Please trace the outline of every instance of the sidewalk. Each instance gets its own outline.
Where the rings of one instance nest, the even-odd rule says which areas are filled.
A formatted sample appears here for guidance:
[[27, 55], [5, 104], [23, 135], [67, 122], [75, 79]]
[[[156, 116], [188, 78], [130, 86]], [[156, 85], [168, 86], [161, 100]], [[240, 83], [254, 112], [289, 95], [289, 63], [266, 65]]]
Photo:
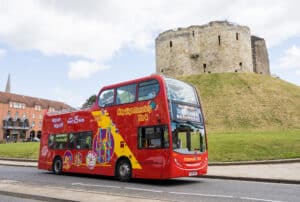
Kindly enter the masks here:
[[287, 163], [265, 164], [259, 164], [237, 165], [231, 165], [213, 166], [209, 166], [208, 173], [205, 177], [209, 178], [226, 179], [240, 180], [257, 181], [284, 183], [300, 184], [300, 162], [295, 162], [293, 163]]
[[90, 202], [95, 202], [100, 201], [105, 202], [120, 201], [129, 202], [133, 201], [138, 202], [159, 202], [159, 200], [150, 199], [139, 197], [135, 197], [109, 194], [95, 191], [91, 191], [58, 187], [44, 186], [40, 186], [25, 184], [17, 181], [5, 180], [0, 180], [0, 196], [3, 195], [15, 197], [19, 198], [36, 200], [41, 201], [54, 201], [73, 202], [77, 201]]
[[[223, 179], [241, 180], [254, 181], [275, 182], [280, 183], [285, 183], [300, 184], [300, 158], [295, 160], [271, 161], [256, 162], [252, 163], [251, 162], [238, 164], [239, 163], [216, 163], [209, 165], [208, 170], [208, 174], [200, 177], [208, 178]], [[37, 167], [37, 162], [32, 160], [26, 161], [21, 161], [18, 159], [0, 159], [0, 165], [14, 166]]]

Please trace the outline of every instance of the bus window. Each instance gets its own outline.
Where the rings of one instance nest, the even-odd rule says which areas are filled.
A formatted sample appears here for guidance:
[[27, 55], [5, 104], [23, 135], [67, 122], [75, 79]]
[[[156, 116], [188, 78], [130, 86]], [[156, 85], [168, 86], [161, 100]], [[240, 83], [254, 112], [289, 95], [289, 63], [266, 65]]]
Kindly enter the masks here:
[[54, 138], [55, 136], [54, 135], [50, 135], [48, 141], [48, 147], [51, 149], [55, 148], [54, 147]]
[[110, 90], [106, 90], [102, 92], [101, 93], [99, 97], [99, 103], [98, 103], [100, 107], [103, 107], [113, 105], [114, 101], [114, 89], [108, 89]]
[[169, 147], [168, 134], [167, 127], [157, 126], [154, 126], [150, 127], [141, 127], [139, 128], [138, 141], [138, 147], [143, 149], [144, 148], [165, 148]]
[[74, 143], [75, 145], [75, 135], [72, 133], [70, 133], [69, 136], [69, 147], [70, 149], [74, 149], [75, 148]]
[[117, 104], [121, 104], [130, 103], [134, 102], [136, 97], [136, 84], [132, 84], [130, 85], [124, 86], [117, 88]]
[[67, 143], [68, 135], [66, 134], [57, 134], [55, 137], [55, 145], [54, 149], [66, 149], [67, 147]]
[[139, 83], [138, 92], [138, 101], [148, 100], [149, 99], [153, 99], [158, 94], [159, 88], [159, 84], [157, 80], [149, 80], [151, 81], [147, 81]]
[[76, 149], [91, 149], [92, 147], [92, 133], [90, 132], [79, 132], [81, 133], [76, 133], [76, 140], [75, 144]]
[[165, 78], [167, 85], [168, 99], [173, 101], [192, 104], [193, 105], [199, 105], [198, 99], [197, 96], [195, 89], [191, 86], [181, 81], [169, 78]]

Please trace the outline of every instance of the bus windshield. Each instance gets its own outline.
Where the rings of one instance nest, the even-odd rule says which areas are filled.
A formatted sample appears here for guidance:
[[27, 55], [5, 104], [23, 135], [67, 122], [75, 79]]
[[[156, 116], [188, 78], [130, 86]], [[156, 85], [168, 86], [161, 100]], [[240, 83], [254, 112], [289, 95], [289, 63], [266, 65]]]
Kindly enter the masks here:
[[169, 78], [165, 78], [165, 79], [167, 86], [168, 96], [169, 100], [173, 100], [174, 101], [187, 103], [195, 105], [199, 105], [197, 97], [195, 91], [193, 87], [181, 81]]
[[186, 154], [192, 154], [204, 152], [206, 151], [206, 145], [204, 123], [201, 108], [200, 110], [200, 105], [196, 91], [192, 86], [181, 81], [169, 78], [165, 78], [167, 86], [168, 98], [169, 102], [170, 114], [172, 122], [172, 140], [173, 144], [172, 146], [173, 150], [179, 153]]
[[172, 146], [173, 150], [179, 153], [186, 154], [194, 154], [204, 152], [206, 151], [205, 131], [202, 126], [189, 123], [179, 123], [173, 122], [172, 125], [172, 140], [173, 144]]

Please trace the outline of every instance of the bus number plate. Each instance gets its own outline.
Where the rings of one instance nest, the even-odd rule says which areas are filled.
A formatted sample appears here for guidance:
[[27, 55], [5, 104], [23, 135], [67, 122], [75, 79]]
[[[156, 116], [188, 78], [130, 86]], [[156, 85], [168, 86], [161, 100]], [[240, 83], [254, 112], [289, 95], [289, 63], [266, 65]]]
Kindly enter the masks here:
[[189, 172], [189, 176], [197, 176], [197, 171], [192, 171], [194, 172]]

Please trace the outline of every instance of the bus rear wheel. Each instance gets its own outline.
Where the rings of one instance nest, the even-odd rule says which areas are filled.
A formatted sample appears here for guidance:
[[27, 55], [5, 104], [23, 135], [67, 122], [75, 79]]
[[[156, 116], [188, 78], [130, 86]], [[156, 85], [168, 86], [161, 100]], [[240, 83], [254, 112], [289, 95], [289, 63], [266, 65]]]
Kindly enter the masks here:
[[62, 173], [62, 161], [60, 157], [59, 157], [55, 158], [55, 159], [53, 163], [53, 173], [59, 175]]
[[127, 182], [125, 181], [130, 181], [132, 173], [132, 170], [130, 162], [126, 159], [122, 159], [118, 164], [117, 169], [117, 177], [118, 177], [120, 181]]

